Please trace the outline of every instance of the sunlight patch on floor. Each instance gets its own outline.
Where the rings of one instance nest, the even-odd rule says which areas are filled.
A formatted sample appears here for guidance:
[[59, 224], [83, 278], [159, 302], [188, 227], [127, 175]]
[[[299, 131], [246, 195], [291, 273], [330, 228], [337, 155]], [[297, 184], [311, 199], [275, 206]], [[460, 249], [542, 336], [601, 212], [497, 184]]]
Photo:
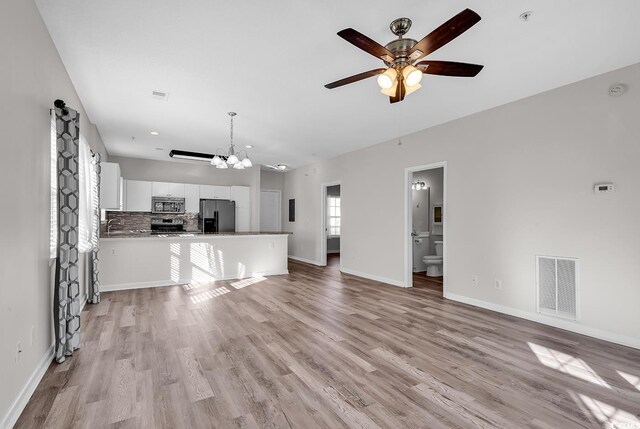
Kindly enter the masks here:
[[533, 343], [529, 342], [527, 343], [538, 359], [543, 365], [589, 382], [598, 385], [611, 389], [611, 387], [585, 362], [581, 359], [556, 350]]
[[266, 280], [266, 278], [261, 276], [255, 276], [257, 277], [253, 277], [244, 279], [231, 283], [230, 285], [236, 289], [240, 289], [260, 282], [264, 280]]
[[603, 402], [582, 394], [578, 394], [579, 398], [584, 404], [592, 415], [601, 423], [602, 423], [604, 428], [611, 429], [640, 429], [640, 419], [630, 413]]
[[640, 391], [640, 377], [617, 370], [617, 373], [630, 384], [637, 390]]
[[218, 288], [199, 293], [192, 296], [190, 298], [193, 303], [200, 303], [219, 297], [231, 291], [225, 286]]

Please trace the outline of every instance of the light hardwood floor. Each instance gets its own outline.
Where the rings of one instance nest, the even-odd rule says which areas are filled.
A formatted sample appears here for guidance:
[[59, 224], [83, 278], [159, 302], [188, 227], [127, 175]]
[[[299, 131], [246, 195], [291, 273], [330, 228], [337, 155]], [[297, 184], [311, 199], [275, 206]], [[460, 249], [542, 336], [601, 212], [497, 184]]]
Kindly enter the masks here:
[[290, 275], [260, 279], [104, 293], [100, 305], [87, 305], [82, 315], [82, 348], [62, 365], [52, 364], [18, 422], [16, 428], [210, 428], [402, 428], [640, 428], [640, 352], [549, 327], [442, 299], [435, 288], [402, 289], [339, 273], [334, 257], [327, 269], [290, 261]]

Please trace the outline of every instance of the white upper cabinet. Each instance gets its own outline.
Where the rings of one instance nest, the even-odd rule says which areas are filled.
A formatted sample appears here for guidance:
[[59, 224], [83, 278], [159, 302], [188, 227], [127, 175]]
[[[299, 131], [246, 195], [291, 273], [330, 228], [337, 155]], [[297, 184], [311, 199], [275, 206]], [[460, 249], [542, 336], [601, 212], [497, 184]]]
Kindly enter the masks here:
[[231, 191], [230, 187], [226, 186], [204, 185], [200, 185], [200, 199], [224, 199], [228, 200], [232, 199], [231, 196]]
[[198, 213], [199, 211], [200, 187], [200, 185], [192, 184], [185, 184], [185, 212], [192, 213]]
[[128, 211], [151, 212], [152, 182], [148, 181], [126, 180], [125, 183], [125, 205], [124, 210]]
[[250, 187], [242, 186], [231, 186], [231, 192], [230, 199], [234, 201], [236, 208], [240, 207], [241, 208], [245, 208], [250, 209], [251, 205], [250, 194]]
[[168, 197], [177, 198], [185, 198], [185, 184], [179, 183], [156, 182], [152, 182], [152, 196]]
[[121, 210], [122, 197], [121, 192], [121, 173], [119, 164], [106, 162], [101, 162], [100, 185], [100, 208], [106, 210]]

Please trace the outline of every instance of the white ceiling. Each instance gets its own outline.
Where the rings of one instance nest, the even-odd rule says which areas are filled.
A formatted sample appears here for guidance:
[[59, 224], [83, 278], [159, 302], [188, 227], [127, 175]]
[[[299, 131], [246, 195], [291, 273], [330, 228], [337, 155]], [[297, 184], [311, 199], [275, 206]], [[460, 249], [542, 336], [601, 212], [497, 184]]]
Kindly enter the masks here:
[[[640, 61], [640, 3], [636, 0], [527, 0], [413, 1], [351, 0], [279, 1], [249, 0], [230, 2], [203, 0], [176, 1], [172, 0], [35, 0], [89, 116], [98, 127], [109, 154], [166, 160], [170, 149], [211, 152], [228, 144], [229, 124], [227, 111], [236, 111], [235, 136], [237, 145], [255, 144], [250, 153], [255, 163], [299, 166], [387, 140], [448, 121]], [[379, 92], [374, 78], [333, 90], [324, 89], [323, 84], [381, 66], [381, 62], [338, 37], [335, 32], [350, 26], [384, 45], [394, 38], [387, 26], [394, 19], [405, 15], [414, 21], [408, 36], [418, 40], [467, 6], [483, 17], [477, 25], [427, 58], [485, 64], [485, 68], [476, 78], [424, 77], [421, 90], [394, 106]], [[155, 100], [151, 95], [152, 89], [169, 92], [168, 102]], [[535, 12], [528, 23], [518, 18], [526, 9]], [[156, 137], [149, 135], [150, 129], [161, 133]]]

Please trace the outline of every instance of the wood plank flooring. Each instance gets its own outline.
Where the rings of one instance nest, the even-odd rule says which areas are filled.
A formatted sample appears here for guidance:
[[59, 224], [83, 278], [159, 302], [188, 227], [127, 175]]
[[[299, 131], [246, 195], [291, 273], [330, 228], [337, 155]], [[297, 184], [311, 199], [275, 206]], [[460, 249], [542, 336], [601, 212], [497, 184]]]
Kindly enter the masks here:
[[15, 427], [20, 428], [468, 428], [640, 428], [640, 351], [442, 299], [437, 290], [427, 287], [403, 289], [339, 273], [335, 257], [327, 269], [290, 261], [290, 275], [266, 278], [104, 293], [100, 305], [87, 305], [82, 315], [82, 348], [63, 364], [52, 364]]

